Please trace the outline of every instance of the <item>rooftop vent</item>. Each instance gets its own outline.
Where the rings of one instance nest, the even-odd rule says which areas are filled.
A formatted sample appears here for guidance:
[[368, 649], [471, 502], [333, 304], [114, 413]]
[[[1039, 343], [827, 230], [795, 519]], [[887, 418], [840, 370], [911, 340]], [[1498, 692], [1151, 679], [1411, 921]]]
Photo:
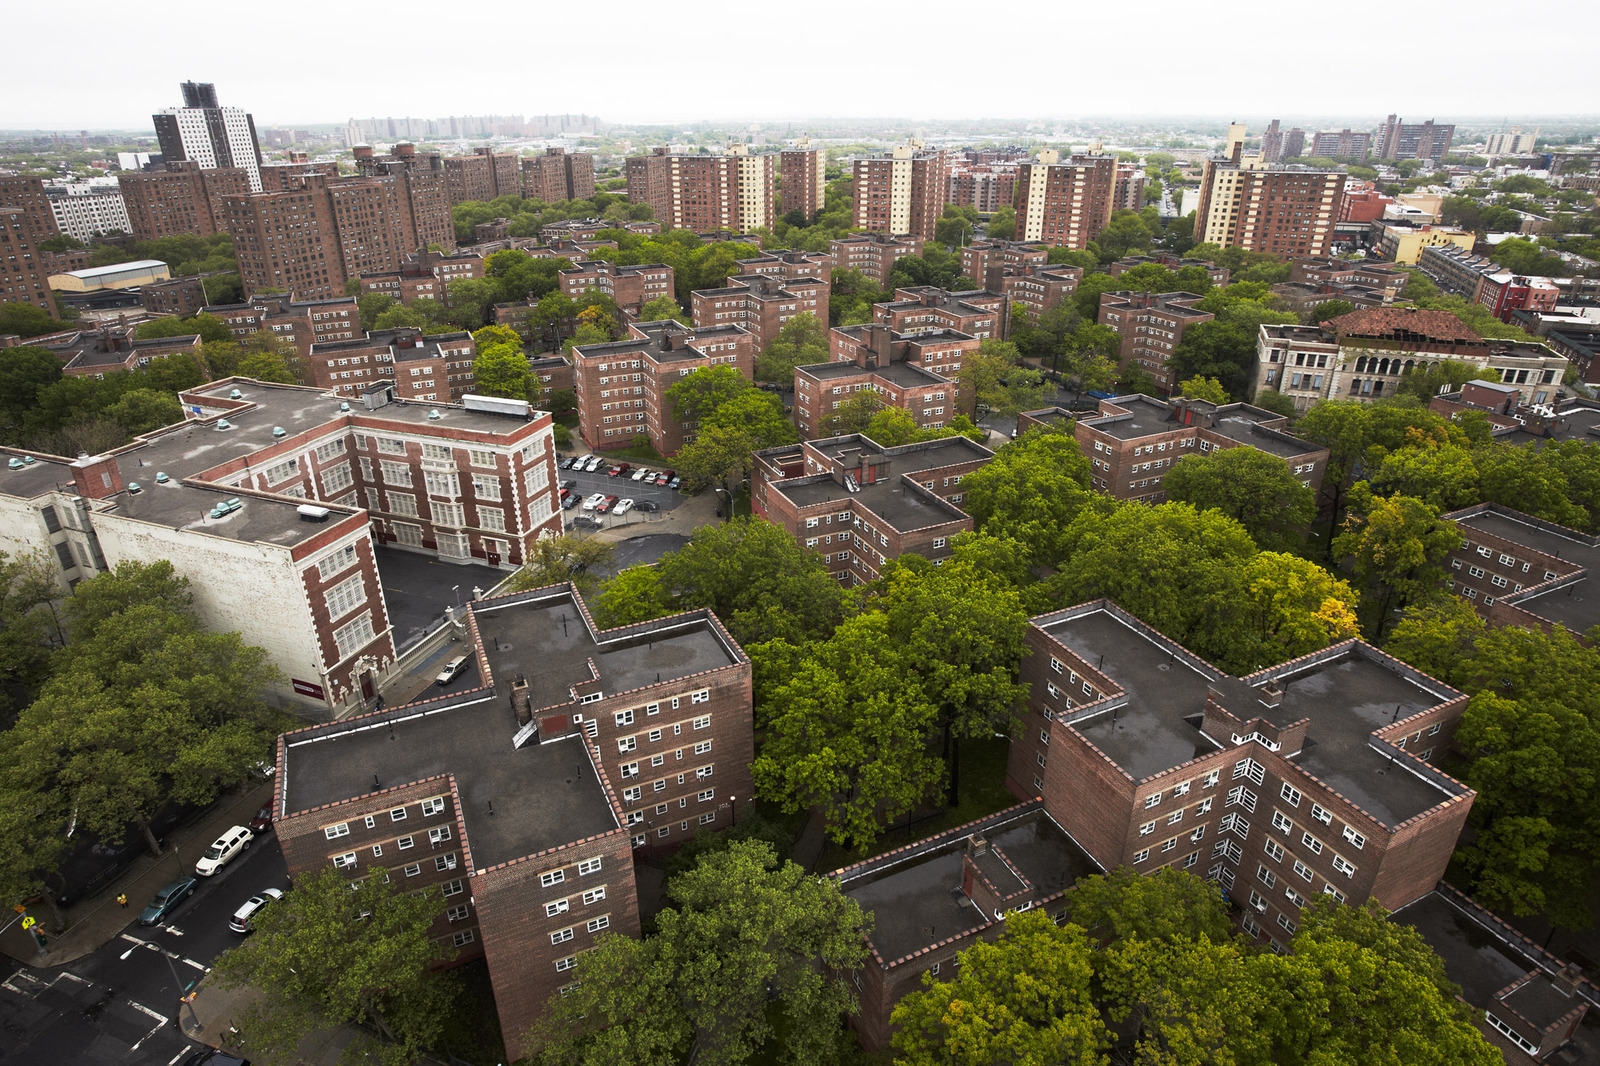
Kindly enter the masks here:
[[235, 388], [230, 391], [229, 397], [232, 399], [242, 399], [242, 393], [240, 389]]
[[434, 421], [440, 420], [442, 416], [439, 410], [435, 409], [430, 409], [428, 416], [428, 419]]
[[138, 482], [129, 481], [125, 487], [130, 495], [135, 495], [140, 493], [142, 489]]
[[322, 523], [327, 521], [331, 513], [328, 508], [314, 505], [298, 505], [297, 512], [301, 521], [316, 523]]
[[225, 419], [219, 419], [215, 428], [220, 431], [225, 431], [232, 428], [231, 424]]
[[8, 460], [8, 468], [13, 470], [22, 468], [24, 464], [21, 458], [13, 457]]
[[281, 439], [287, 435], [286, 430], [281, 426], [275, 426], [272, 432], [272, 436], [276, 439]]
[[229, 498], [211, 509], [207, 516], [212, 519], [220, 519], [242, 508], [243, 504], [240, 498]]
[[349, 402], [341, 402], [339, 409], [342, 412], [348, 412], [351, 410]]
[[26, 466], [34, 465], [36, 461], [35, 457], [26, 454], [23, 458], [23, 464]]
[[167, 484], [171, 480], [169, 476], [163, 472], [158, 471], [155, 476], [155, 481], [159, 484]]

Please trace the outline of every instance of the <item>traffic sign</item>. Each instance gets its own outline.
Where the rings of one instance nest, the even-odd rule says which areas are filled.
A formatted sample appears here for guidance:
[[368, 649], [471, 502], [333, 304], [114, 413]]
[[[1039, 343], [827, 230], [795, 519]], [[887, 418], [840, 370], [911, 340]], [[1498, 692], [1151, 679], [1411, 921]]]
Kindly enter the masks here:
[[37, 923], [33, 917], [29, 916], [24, 918], [22, 921], [22, 927], [25, 929], [32, 929]]

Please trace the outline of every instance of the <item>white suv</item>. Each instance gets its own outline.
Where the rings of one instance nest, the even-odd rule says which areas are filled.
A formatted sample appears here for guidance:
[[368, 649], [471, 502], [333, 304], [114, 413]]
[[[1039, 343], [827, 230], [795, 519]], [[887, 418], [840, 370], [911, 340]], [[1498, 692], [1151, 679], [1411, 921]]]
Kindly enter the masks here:
[[210, 876], [248, 847], [255, 835], [245, 826], [235, 825], [218, 838], [205, 851], [195, 868], [196, 874], [200, 876]]

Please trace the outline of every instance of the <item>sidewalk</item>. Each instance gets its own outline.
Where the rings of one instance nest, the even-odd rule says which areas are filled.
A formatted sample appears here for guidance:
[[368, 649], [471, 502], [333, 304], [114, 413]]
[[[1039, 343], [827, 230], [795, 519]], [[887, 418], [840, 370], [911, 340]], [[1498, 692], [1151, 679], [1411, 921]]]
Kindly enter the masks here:
[[[327, 1027], [309, 1032], [303, 1036], [292, 1057], [274, 1059], [234, 1044], [232, 1028], [238, 1015], [263, 995], [259, 990], [248, 986], [230, 989], [217, 988], [208, 976], [197, 986], [193, 1001], [183, 1012], [184, 1032], [192, 1039], [248, 1059], [260, 1066], [336, 1066], [345, 1050], [359, 1035], [358, 1031], [346, 1026]], [[190, 1023], [190, 1007], [200, 1024], [196, 1029]]]
[[[269, 779], [235, 795], [225, 795], [196, 822], [170, 831], [163, 841], [164, 855], [158, 859], [145, 852], [116, 879], [97, 892], [63, 909], [67, 929], [57, 936], [46, 932], [47, 950], [39, 955], [30, 937], [15, 925], [0, 936], [0, 951], [33, 968], [47, 968], [65, 965], [93, 952], [116, 937], [134, 921], [151, 896], [164, 885], [190, 870], [202, 847], [235, 824], [247, 824], [259, 808], [271, 802], [273, 784]], [[39, 904], [28, 911], [48, 926], [51, 916], [48, 909]], [[118, 893], [126, 893], [130, 904], [125, 909], [115, 903]]]
[[699, 527], [720, 524], [716, 514], [718, 504], [715, 492], [707, 489], [691, 497], [686, 498], [675, 508], [650, 515], [648, 521], [625, 521], [610, 525], [589, 535], [608, 541], [618, 541], [659, 534], [673, 534], [689, 536]]

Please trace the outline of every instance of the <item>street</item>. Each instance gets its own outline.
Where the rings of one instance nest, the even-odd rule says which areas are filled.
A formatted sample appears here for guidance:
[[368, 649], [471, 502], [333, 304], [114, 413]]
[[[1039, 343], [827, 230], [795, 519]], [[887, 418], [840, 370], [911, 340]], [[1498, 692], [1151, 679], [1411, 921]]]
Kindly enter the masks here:
[[[65, 967], [40, 971], [11, 963], [0, 986], [0, 1058], [9, 1066], [60, 1066], [67, 1063], [94, 1066], [174, 1063], [195, 1046], [172, 1023], [182, 994], [194, 986], [217, 956], [244, 939], [227, 928], [228, 918], [246, 899], [267, 887], [287, 888], [286, 868], [273, 833], [258, 835], [252, 846], [211, 878], [202, 878], [195, 892], [159, 927], [140, 927], [135, 919], [147, 900], [129, 899], [129, 926], [107, 945]], [[192, 873], [192, 858], [183, 865], [183, 873]]]

